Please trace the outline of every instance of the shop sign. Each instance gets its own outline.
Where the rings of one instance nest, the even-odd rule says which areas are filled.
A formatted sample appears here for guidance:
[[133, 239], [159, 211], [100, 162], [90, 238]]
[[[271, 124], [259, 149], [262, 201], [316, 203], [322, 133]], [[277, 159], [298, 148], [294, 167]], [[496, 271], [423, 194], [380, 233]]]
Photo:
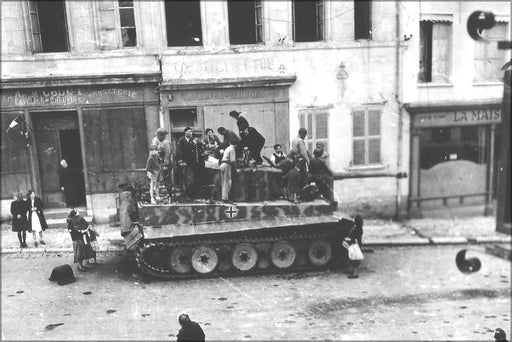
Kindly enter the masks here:
[[497, 124], [501, 123], [501, 108], [496, 108], [492, 109], [476, 109], [472, 110], [456, 111], [432, 113], [428, 113], [416, 114], [414, 118], [414, 127], [434, 127], [457, 126], [473, 125], [492, 124]]
[[69, 88], [51, 88], [22, 91], [2, 92], [2, 107], [9, 107], [41, 106], [50, 105], [65, 105], [63, 106], [86, 104], [109, 103], [132, 101], [137, 100], [140, 96], [140, 92], [135, 90], [116, 87], [97, 89], [88, 89], [71, 87]]

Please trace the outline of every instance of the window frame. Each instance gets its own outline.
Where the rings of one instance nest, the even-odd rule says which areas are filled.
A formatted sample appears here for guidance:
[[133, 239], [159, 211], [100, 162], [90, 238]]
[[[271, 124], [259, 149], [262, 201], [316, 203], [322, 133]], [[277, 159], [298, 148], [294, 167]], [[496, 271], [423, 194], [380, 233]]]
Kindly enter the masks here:
[[[62, 0], [63, 10], [65, 36], [65, 40], [67, 51], [44, 51], [42, 35], [40, 24], [39, 11], [36, 4], [37, 0], [28, 0], [21, 3], [24, 8], [24, 13], [28, 14], [24, 21], [26, 26], [28, 29], [28, 37], [27, 46], [29, 51], [34, 54], [49, 53], [70, 53], [73, 49], [73, 43], [71, 39], [73, 36], [72, 27], [67, 23], [71, 20], [70, 11], [67, 0]], [[34, 23], [33, 14], [36, 14], [37, 24]], [[36, 25], [38, 32], [34, 32], [35, 25]], [[36, 41], [39, 43], [39, 47], [36, 46]], [[35, 35], [39, 35], [37, 39], [35, 37]], [[34, 5], [35, 10], [32, 9]]]
[[[372, 0], [353, 0], [354, 8], [354, 40], [372, 40], [373, 28], [373, 22], [372, 18], [373, 16], [372, 9], [373, 5]], [[356, 13], [356, 3], [367, 3], [367, 11], [364, 17], [360, 19], [362, 20], [364, 25], [363, 29], [357, 29], [359, 21], [358, 16]], [[361, 6], [357, 8], [362, 10]]]
[[229, 16], [230, 10], [229, 6], [231, 1], [226, 1], [226, 13], [228, 20], [228, 29], [229, 43], [231, 46], [235, 46], [242, 45], [240, 46], [249, 45], [255, 45], [264, 43], [264, 33], [263, 14], [264, 8], [262, 0], [242, 0], [253, 3], [254, 17], [255, 42], [245, 43], [231, 43], [231, 33], [230, 35], [231, 28], [231, 24]]
[[316, 38], [314, 41], [296, 41], [296, 27], [297, 27], [296, 23], [295, 12], [296, 12], [295, 7], [296, 1], [300, 0], [292, 0], [291, 2], [292, 20], [291, 24], [293, 40], [296, 43], [307, 43], [322, 42], [326, 40], [326, 34], [325, 21], [326, 11], [325, 0], [315, 0], [315, 17], [317, 21], [315, 28], [315, 32]]
[[[366, 106], [364, 107], [356, 107], [352, 108], [351, 112], [352, 120], [352, 147], [351, 151], [352, 155], [350, 166], [355, 168], [362, 167], [382, 166], [382, 124], [383, 108], [380, 106]], [[364, 136], [354, 136], [354, 121], [355, 119], [354, 114], [357, 112], [363, 112], [364, 116]], [[379, 135], [370, 135], [369, 131], [370, 127], [369, 123], [371, 111], [379, 111]], [[355, 164], [355, 146], [354, 142], [363, 140], [364, 144], [364, 163], [360, 164]], [[378, 139], [379, 143], [379, 162], [370, 162], [370, 140], [375, 140]]]
[[[137, 16], [136, 5], [137, 0], [132, 0], [132, 7], [121, 7], [119, 3], [120, 0], [114, 0], [117, 13], [116, 20], [116, 24], [118, 27], [118, 47], [124, 49], [132, 49], [136, 48], [140, 45], [138, 32], [137, 28], [139, 23]], [[122, 9], [131, 8], [133, 12], [134, 22], [134, 27], [136, 34], [136, 44], [133, 46], [124, 46], [123, 44], [122, 29], [130, 26], [124, 26], [126, 27], [121, 26], [121, 8]]]
[[[497, 50], [494, 40], [507, 40], [508, 38], [507, 32], [509, 32], [509, 22], [505, 21], [497, 21], [496, 25], [491, 29], [491, 30], [500, 24], [505, 26], [505, 37], [498, 38], [496, 37], [490, 37], [489, 42], [474, 42], [473, 63], [473, 83], [492, 83], [501, 82], [502, 74], [500, 69], [498, 73], [494, 73], [499, 77], [495, 78], [486, 77], [485, 79], [476, 79], [476, 61], [484, 61], [490, 59], [494, 60], [498, 60], [498, 58], [490, 58], [488, 55], [488, 49], [490, 45], [501, 53], [501, 60], [499, 61], [500, 67], [504, 64], [507, 59], [507, 50]], [[476, 54], [477, 52], [477, 44], [486, 44], [484, 57], [477, 58]]]
[[[329, 108], [315, 107], [317, 108], [310, 108], [300, 109], [298, 116], [299, 122], [299, 126], [307, 129], [308, 132], [306, 138], [304, 139], [306, 146], [307, 150], [313, 153], [313, 151], [317, 146], [318, 143], [322, 143], [324, 148], [326, 152], [329, 152], [329, 128], [330, 112]], [[321, 115], [326, 115], [326, 125], [325, 138], [318, 138], [317, 125], [317, 117]], [[310, 121], [311, 123], [311, 127], [309, 127]], [[311, 121], [309, 119], [311, 116]], [[311, 148], [309, 147], [311, 143]]]
[[161, 18], [163, 22], [162, 28], [164, 41], [163, 42], [165, 49], [178, 49], [182, 48], [193, 49], [204, 49], [206, 42], [204, 15], [205, 17], [204, 2], [201, 0], [192, 0], [197, 2], [199, 6], [199, 26], [201, 34], [201, 40], [200, 44], [188, 45], [169, 45], [168, 24], [167, 11], [166, 2], [172, 2], [172, 0], [161, 0], [162, 8]]
[[[418, 63], [425, 60], [425, 54], [422, 47], [423, 42], [422, 40], [425, 35], [422, 30], [422, 23], [430, 23], [430, 31], [428, 35], [430, 41], [427, 42], [427, 54], [429, 55], [430, 59], [429, 65], [423, 67], [424, 71], [422, 74], [422, 68], [418, 65], [417, 83], [422, 85], [427, 84], [451, 84], [451, 78], [453, 70], [452, 62], [453, 56], [453, 40], [454, 34], [453, 20], [452, 15], [442, 14], [422, 14], [419, 23], [419, 59]], [[445, 24], [449, 25], [449, 35], [446, 40], [448, 44], [446, 51], [447, 60], [445, 61], [447, 70], [443, 81], [434, 76], [435, 67], [434, 66], [434, 59], [436, 50], [434, 50], [434, 33], [436, 24]]]

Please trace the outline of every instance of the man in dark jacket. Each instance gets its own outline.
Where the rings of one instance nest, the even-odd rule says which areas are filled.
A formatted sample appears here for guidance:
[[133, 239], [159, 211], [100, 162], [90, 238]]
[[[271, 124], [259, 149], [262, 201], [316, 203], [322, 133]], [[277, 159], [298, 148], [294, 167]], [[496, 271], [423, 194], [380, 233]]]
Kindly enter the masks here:
[[323, 148], [316, 148], [313, 153], [314, 154], [314, 158], [310, 160], [310, 166], [309, 170], [311, 175], [311, 179], [315, 182], [319, 190], [323, 197], [332, 203], [335, 203], [333, 191], [333, 174], [330, 168], [326, 165], [327, 154]]
[[257, 165], [261, 165], [263, 161], [261, 157], [261, 151], [264, 146], [265, 142], [265, 138], [253, 127], [249, 127], [242, 131], [240, 135], [241, 139], [241, 145], [244, 149], [246, 146], [250, 153], [250, 157], [255, 160]]
[[233, 118], [236, 119], [238, 128], [240, 133], [249, 127], [249, 124], [247, 120], [247, 119], [242, 115], [246, 113], [236, 111], [235, 109], [228, 114]]
[[177, 341], [205, 341], [205, 335], [202, 329], [198, 323], [191, 321], [187, 313], [183, 313], [178, 316], [178, 321], [181, 327], [178, 333], [177, 337]]
[[177, 154], [176, 156], [177, 162], [180, 167], [180, 172], [181, 186], [183, 191], [186, 198], [194, 198], [194, 174], [193, 169], [194, 159], [195, 155], [194, 150], [193, 133], [191, 127], [186, 127], [184, 130], [184, 136], [178, 140], [177, 149]]

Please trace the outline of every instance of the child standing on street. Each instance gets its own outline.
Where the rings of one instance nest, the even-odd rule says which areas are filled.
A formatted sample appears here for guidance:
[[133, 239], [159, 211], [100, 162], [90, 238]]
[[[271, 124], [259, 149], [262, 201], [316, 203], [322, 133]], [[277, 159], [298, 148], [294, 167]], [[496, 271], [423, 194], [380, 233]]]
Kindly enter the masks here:
[[[88, 233], [92, 252], [92, 257], [94, 260], [94, 264], [97, 265], [97, 260], [96, 258], [99, 247], [97, 239], [100, 235], [93, 227], [89, 227]], [[90, 264], [88, 259], [87, 264]]]

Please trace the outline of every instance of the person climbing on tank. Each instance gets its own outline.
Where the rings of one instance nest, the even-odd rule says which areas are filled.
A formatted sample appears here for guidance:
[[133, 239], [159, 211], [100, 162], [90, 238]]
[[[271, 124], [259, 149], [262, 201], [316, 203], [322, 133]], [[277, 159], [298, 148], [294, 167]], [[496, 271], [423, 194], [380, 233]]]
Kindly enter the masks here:
[[310, 174], [310, 180], [315, 182], [315, 183], [323, 197], [327, 200], [336, 208], [337, 204], [334, 198], [333, 187], [333, 173], [327, 164], [326, 159], [327, 161], [328, 156], [323, 147], [315, 149], [313, 153], [314, 157], [310, 161], [310, 166], [309, 170]]
[[261, 150], [263, 149], [265, 142], [265, 138], [253, 127], [247, 127], [245, 130], [240, 132], [241, 143], [241, 147], [248, 150], [250, 154], [250, 158], [254, 160], [256, 165], [260, 165], [264, 162], [261, 156]]
[[172, 147], [171, 143], [167, 138], [168, 131], [164, 128], [158, 128], [156, 131], [156, 137], [152, 141], [151, 145], [156, 145], [158, 148], [159, 159], [161, 168], [160, 183], [164, 185], [167, 189], [170, 194], [173, 182], [172, 169], [173, 162], [172, 157]]
[[205, 333], [197, 322], [191, 321], [189, 315], [185, 313], [178, 313], [178, 322], [181, 327], [177, 335], [177, 342], [184, 341], [205, 341]]
[[194, 177], [195, 175], [193, 168], [194, 160], [195, 156], [194, 151], [193, 132], [191, 127], [186, 127], [183, 131], [185, 135], [178, 140], [176, 158], [177, 162], [179, 166], [181, 183], [181, 187], [184, 193], [185, 200], [189, 200], [195, 197], [194, 185], [195, 181]]
[[234, 110], [229, 113], [229, 114], [231, 117], [235, 119], [240, 133], [246, 130], [249, 126], [249, 124], [247, 120], [244, 116], [245, 112], [239, 112], [235, 110]]
[[305, 179], [303, 176], [303, 169], [305, 166], [305, 162], [303, 158], [299, 158], [296, 162], [294, 167], [285, 175], [286, 180], [285, 181], [287, 185], [287, 197], [290, 202], [297, 204], [299, 203], [299, 193], [305, 184]]

